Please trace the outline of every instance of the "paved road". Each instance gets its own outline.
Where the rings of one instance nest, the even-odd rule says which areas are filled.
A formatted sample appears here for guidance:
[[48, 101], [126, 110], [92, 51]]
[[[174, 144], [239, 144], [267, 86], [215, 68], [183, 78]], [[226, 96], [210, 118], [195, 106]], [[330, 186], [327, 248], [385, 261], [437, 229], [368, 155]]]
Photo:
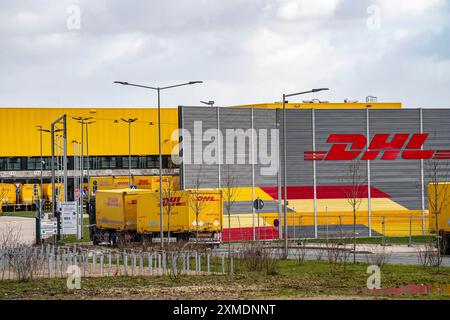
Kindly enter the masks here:
[[[413, 247], [401, 246], [392, 246], [390, 247], [385, 247], [387, 259], [386, 263], [392, 264], [421, 265], [420, 259], [417, 250], [418, 246]], [[377, 255], [381, 255], [383, 251], [380, 246], [361, 245], [357, 247], [356, 261], [366, 263], [371, 263], [375, 261]], [[312, 247], [306, 249], [305, 258], [307, 260], [317, 260], [320, 255], [322, 261], [327, 261], [327, 251], [324, 249], [317, 249]], [[298, 250], [290, 247], [288, 259], [298, 259]], [[450, 267], [450, 255], [443, 258], [442, 265]], [[217, 250], [226, 253], [227, 251], [227, 245], [223, 245]], [[352, 261], [352, 253], [348, 251], [349, 261]], [[239, 249], [239, 245], [233, 245], [233, 250]], [[280, 254], [283, 252], [280, 249]]]
[[30, 244], [34, 243], [35, 239], [35, 218], [18, 217], [0, 216], [0, 244], [2, 244], [6, 241], [24, 244]]
[[[387, 263], [392, 264], [419, 265], [421, 265], [418, 252], [393, 252], [388, 254], [387, 255]], [[356, 261], [366, 263], [373, 263], [376, 259], [376, 254], [364, 253], [356, 253]], [[305, 256], [305, 259], [310, 260], [317, 260], [319, 254], [319, 250], [313, 249], [308, 249]], [[450, 266], [450, 255], [443, 258], [442, 266]], [[289, 259], [297, 259], [296, 250], [292, 249], [289, 252]], [[322, 250], [322, 260], [327, 260], [327, 255], [326, 251]], [[353, 255], [349, 251], [349, 259], [351, 262]]]

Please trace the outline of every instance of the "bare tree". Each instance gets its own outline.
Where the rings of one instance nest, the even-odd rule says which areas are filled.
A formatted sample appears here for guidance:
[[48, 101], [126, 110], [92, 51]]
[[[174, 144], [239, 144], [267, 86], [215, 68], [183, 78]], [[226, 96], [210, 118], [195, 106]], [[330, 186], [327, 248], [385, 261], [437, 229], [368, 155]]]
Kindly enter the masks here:
[[430, 218], [430, 223], [434, 222], [435, 236], [437, 247], [437, 254], [435, 263], [439, 273], [442, 262], [442, 255], [445, 254], [446, 243], [445, 242], [446, 238], [441, 236], [439, 231], [440, 229], [439, 221], [442, 213], [450, 204], [449, 196], [450, 196], [449, 184], [441, 182], [448, 182], [449, 174], [449, 169], [447, 164], [441, 163], [439, 159], [431, 159], [426, 161], [425, 166], [429, 184], [428, 185], [428, 203]]
[[356, 214], [363, 200], [362, 196], [365, 190], [364, 183], [365, 185], [365, 178], [361, 171], [360, 161], [356, 160], [352, 160], [349, 164], [348, 169], [346, 176], [346, 182], [348, 186], [346, 190], [346, 197], [348, 202], [352, 208], [353, 216], [353, 263], [356, 263]]
[[228, 219], [228, 253], [231, 257], [231, 215], [232, 209], [235, 203], [239, 193], [239, 189], [237, 188], [236, 177], [230, 173], [230, 165], [226, 165], [226, 174], [224, 183], [223, 188], [223, 202]]
[[199, 168], [197, 175], [195, 180], [194, 180], [192, 188], [190, 189], [191, 193], [191, 197], [189, 201], [189, 204], [191, 208], [194, 212], [196, 217], [196, 244], [198, 245], [199, 223], [199, 217], [206, 205], [206, 203], [202, 198], [202, 175], [201, 177], [202, 171], [202, 167]]
[[174, 180], [169, 178], [167, 184], [164, 184], [163, 187], [162, 191], [163, 195], [163, 199], [165, 199], [165, 201], [163, 201], [163, 209], [167, 215], [167, 230], [169, 242], [168, 243], [168, 247], [170, 244], [170, 223], [171, 215], [173, 208], [174, 205], [173, 198], [175, 195], [175, 189]]

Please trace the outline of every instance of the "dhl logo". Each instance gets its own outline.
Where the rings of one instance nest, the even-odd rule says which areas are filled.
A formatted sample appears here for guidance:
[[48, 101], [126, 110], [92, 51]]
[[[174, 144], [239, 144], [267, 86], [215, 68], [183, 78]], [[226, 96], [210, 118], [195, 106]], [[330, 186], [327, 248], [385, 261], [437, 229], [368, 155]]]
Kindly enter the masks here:
[[114, 207], [118, 207], [120, 206], [118, 198], [112, 197], [108, 197], [106, 200], [106, 206]]
[[197, 196], [197, 201], [201, 201], [205, 202], [212, 201], [218, 201], [218, 199], [217, 199], [213, 196]]
[[414, 134], [400, 133], [392, 136], [389, 134], [375, 134], [366, 151], [367, 140], [366, 136], [362, 134], [331, 134], [326, 142], [333, 144], [329, 151], [304, 151], [304, 161], [326, 161], [355, 160], [362, 155], [361, 160], [377, 160], [381, 154], [381, 160], [396, 160], [400, 153], [403, 160], [424, 160], [431, 159], [446, 160], [450, 159], [450, 150], [423, 150], [423, 147], [429, 135], [428, 133], [418, 133]]
[[168, 206], [170, 202], [170, 206], [182, 206], [186, 204], [185, 202], [181, 202], [181, 197], [170, 197], [170, 200], [169, 197], [165, 197], [164, 199], [163, 197], [163, 206]]

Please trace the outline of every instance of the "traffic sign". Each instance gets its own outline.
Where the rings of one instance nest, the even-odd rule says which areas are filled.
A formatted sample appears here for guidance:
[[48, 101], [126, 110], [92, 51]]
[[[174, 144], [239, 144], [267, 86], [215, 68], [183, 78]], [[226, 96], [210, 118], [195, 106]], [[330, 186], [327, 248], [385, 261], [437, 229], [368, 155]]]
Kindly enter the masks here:
[[277, 219], [275, 219], [273, 223], [274, 226], [277, 227], [279, 226], [279, 220]]
[[80, 191], [77, 187], [74, 192], [74, 196], [77, 201], [80, 197]]
[[130, 185], [130, 189], [137, 189], [137, 185]]
[[61, 212], [62, 234], [68, 235], [71, 234], [76, 234], [77, 230], [77, 203], [75, 202], [61, 202]]
[[57, 233], [57, 222], [55, 219], [49, 220], [51, 219], [46, 219], [41, 220], [41, 236], [47, 236], [56, 235]]
[[253, 205], [253, 206], [256, 210], [260, 210], [263, 209], [264, 205], [264, 204], [263, 200], [262, 200], [258, 198], [259, 199], [254, 200]]

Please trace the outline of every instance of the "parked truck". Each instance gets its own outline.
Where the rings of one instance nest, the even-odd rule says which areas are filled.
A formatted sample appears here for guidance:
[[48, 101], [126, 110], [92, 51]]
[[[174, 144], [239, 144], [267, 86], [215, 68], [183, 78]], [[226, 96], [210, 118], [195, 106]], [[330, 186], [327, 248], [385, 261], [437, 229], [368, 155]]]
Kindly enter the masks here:
[[435, 184], [431, 182], [428, 186], [428, 197], [429, 219], [429, 229], [432, 234], [439, 234], [439, 247], [442, 254], [446, 255], [450, 254], [450, 182], [440, 182]]
[[[165, 236], [168, 236], [170, 230], [170, 236], [182, 240], [199, 241], [203, 243], [219, 243], [221, 239], [222, 225], [222, 213], [223, 203], [221, 191], [200, 190], [202, 191], [182, 190], [184, 191], [175, 191], [170, 194], [163, 194], [163, 231]], [[139, 195], [137, 207], [137, 232], [145, 237], [145, 236], [158, 239], [160, 236], [160, 205], [159, 192], [152, 192]]]
[[[102, 242], [108, 242], [114, 245], [123, 241], [139, 241], [143, 240], [154, 241], [160, 241], [160, 216], [159, 195], [158, 191], [142, 189], [118, 189], [114, 190], [98, 190], [92, 204], [93, 208], [90, 221], [91, 229], [91, 238], [95, 244]], [[221, 240], [222, 224], [222, 195], [220, 191], [203, 190], [199, 192], [195, 191], [185, 190], [181, 191], [173, 191], [169, 197], [163, 194], [163, 231], [165, 239], [169, 236], [178, 240], [192, 241], [210, 244], [219, 244]]]
[[97, 190], [95, 197], [95, 230], [91, 234], [92, 239], [95, 244], [106, 241], [115, 244], [119, 241], [128, 240], [138, 240], [136, 232], [136, 220], [138, 195], [151, 192], [147, 190], [127, 189], [117, 189], [113, 190]]

